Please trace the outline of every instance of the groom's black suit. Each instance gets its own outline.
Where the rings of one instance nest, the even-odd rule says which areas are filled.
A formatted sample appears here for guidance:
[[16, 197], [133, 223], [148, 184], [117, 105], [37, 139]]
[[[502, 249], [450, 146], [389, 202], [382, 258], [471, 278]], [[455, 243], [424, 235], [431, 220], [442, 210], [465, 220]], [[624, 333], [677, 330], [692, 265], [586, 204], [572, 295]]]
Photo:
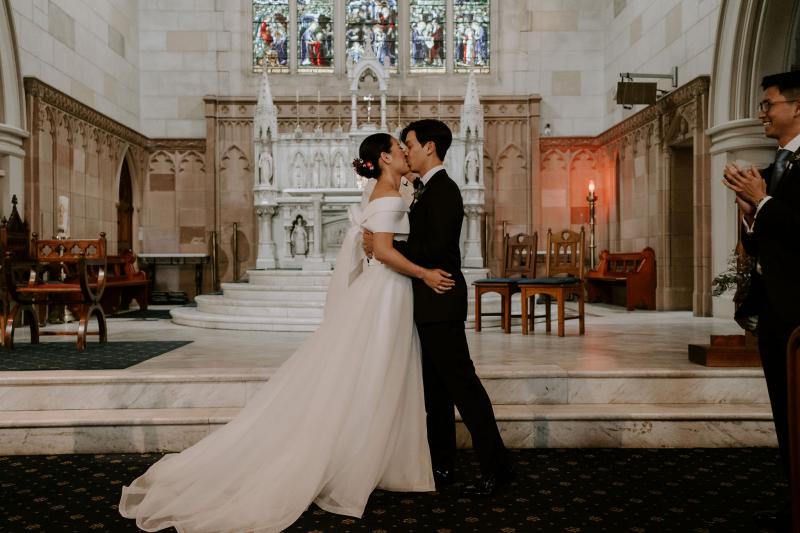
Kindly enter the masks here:
[[454, 403], [469, 431], [484, 474], [490, 474], [507, 465], [508, 458], [494, 418], [491, 402], [477, 375], [469, 354], [464, 327], [467, 311], [467, 286], [461, 270], [460, 234], [464, 213], [461, 195], [457, 184], [450, 179], [445, 170], [441, 170], [431, 177], [410, 210], [410, 233], [407, 241], [394, 241], [395, 248], [411, 261], [426, 268], [439, 268], [451, 274], [456, 286], [443, 294], [437, 294], [420, 280], [413, 279], [414, 315], [421, 342], [428, 438], [434, 470], [452, 470], [456, 446]]
[[[800, 264], [800, 245], [795, 241], [800, 230], [800, 163], [794, 162], [788, 165], [780, 180], [770, 194], [772, 198], [763, 205], [756, 216], [751, 233], [742, 230], [742, 242], [749, 255], [757, 257], [761, 272], [761, 283], [756, 282], [757, 273], [753, 274], [754, 280], [749, 297], [759, 303], [758, 337], [759, 349], [770, 398], [777, 437], [785, 471], [789, 471], [787, 359], [787, 344], [792, 331], [800, 324], [800, 278], [796, 265]], [[772, 182], [774, 164], [762, 173], [768, 185]]]

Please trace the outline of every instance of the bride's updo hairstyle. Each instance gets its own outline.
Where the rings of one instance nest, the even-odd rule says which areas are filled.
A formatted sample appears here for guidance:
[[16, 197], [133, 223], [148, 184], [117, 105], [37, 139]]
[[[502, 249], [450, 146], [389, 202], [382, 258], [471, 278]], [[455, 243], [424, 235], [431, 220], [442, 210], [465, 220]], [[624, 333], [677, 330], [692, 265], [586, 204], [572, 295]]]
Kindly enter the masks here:
[[392, 138], [389, 134], [383, 133], [377, 133], [369, 136], [362, 141], [359, 150], [359, 158], [353, 159], [353, 167], [358, 175], [371, 179], [377, 179], [381, 173], [379, 162], [381, 154], [391, 152], [392, 146]]

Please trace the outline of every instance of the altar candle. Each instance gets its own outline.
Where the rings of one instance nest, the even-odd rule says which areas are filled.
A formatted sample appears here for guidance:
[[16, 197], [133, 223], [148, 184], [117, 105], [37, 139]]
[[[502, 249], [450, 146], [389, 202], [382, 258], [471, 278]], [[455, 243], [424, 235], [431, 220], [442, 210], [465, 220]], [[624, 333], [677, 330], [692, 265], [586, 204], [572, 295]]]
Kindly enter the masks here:
[[589, 196], [590, 198], [594, 198], [595, 184], [593, 180], [591, 180], [590, 179], [588, 188], [589, 190]]

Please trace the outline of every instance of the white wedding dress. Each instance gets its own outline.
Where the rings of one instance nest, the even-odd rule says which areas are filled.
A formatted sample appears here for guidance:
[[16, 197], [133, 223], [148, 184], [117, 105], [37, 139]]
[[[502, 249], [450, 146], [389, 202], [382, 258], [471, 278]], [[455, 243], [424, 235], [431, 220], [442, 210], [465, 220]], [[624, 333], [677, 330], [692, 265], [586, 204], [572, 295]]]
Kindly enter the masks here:
[[398, 491], [435, 491], [426, 433], [419, 341], [413, 321], [411, 280], [378, 263], [367, 264], [360, 247], [361, 226], [375, 232], [393, 232], [400, 239], [409, 232], [406, 203], [400, 198], [382, 197], [351, 211], [352, 225], [344, 241], [328, 293], [324, 318], [316, 332], [295, 352], [231, 422], [179, 454], [168, 454], [121, 492], [120, 512], [148, 532], [173, 526], [180, 532], [278, 532], [292, 524], [313, 502], [329, 512], [360, 517], [374, 488]]

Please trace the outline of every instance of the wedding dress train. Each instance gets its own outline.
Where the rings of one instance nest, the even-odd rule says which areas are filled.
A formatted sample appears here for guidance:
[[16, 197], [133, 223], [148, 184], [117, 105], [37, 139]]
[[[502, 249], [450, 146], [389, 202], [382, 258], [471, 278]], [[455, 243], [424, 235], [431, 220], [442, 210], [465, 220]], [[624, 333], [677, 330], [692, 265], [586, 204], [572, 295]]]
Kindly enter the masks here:
[[426, 435], [419, 341], [413, 321], [411, 280], [378, 263], [366, 264], [360, 244], [360, 226], [375, 232], [394, 232], [399, 239], [409, 231], [406, 205], [401, 198], [374, 199], [357, 214], [343, 244], [329, 290], [324, 319], [314, 334], [286, 361], [231, 422], [179, 454], [168, 454], [123, 490], [119, 510], [124, 517], [133, 518], [142, 530], [153, 531], [172, 526], [180, 532], [277, 532], [291, 525], [313, 503], [330, 512], [360, 517], [374, 488], [399, 491], [433, 491], [434, 485]]

